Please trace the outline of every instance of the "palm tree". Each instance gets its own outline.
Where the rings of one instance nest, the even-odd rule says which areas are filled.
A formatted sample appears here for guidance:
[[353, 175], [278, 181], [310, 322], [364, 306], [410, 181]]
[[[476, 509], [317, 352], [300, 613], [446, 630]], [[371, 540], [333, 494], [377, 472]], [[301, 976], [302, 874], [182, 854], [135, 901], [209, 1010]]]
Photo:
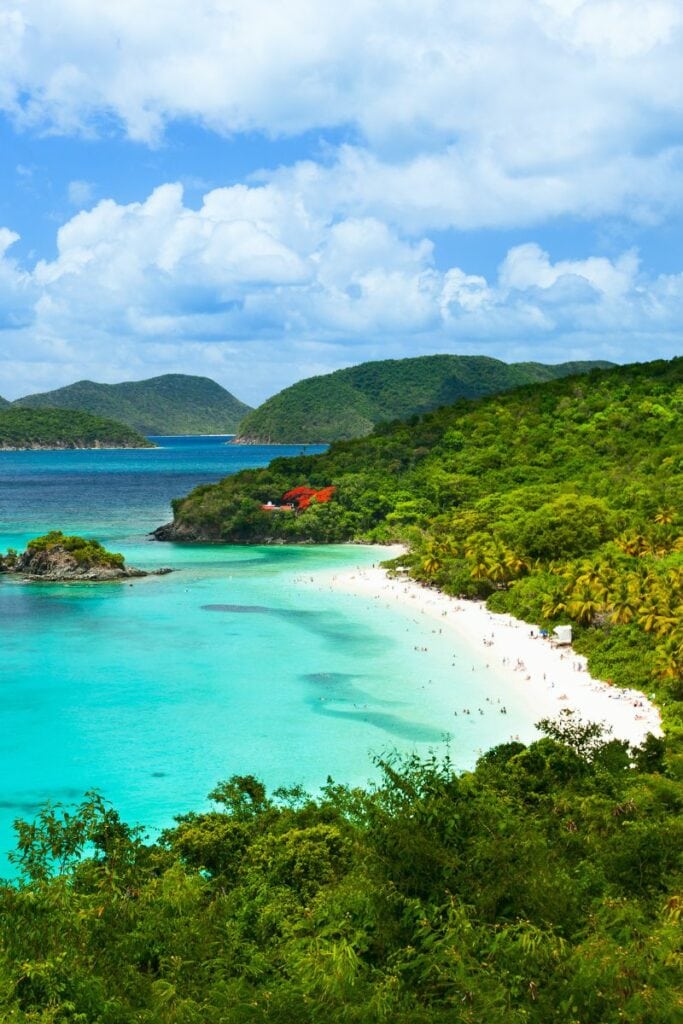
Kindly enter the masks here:
[[542, 614], [545, 619], [553, 619], [567, 612], [567, 605], [564, 593], [557, 591], [552, 593], [546, 593], [544, 596], [544, 602], [542, 606]]
[[654, 665], [654, 671], [660, 678], [682, 680], [683, 676], [683, 632], [679, 632], [667, 638], [662, 644], [657, 647]]
[[529, 566], [527, 562], [510, 549], [506, 549], [504, 556], [504, 563], [511, 577], [516, 577], [529, 570]]
[[634, 619], [637, 613], [639, 604], [639, 594], [629, 583], [628, 578], [622, 578], [617, 587], [609, 596], [609, 607], [611, 611], [610, 622], [615, 625], [626, 625]]
[[586, 586], [594, 590], [595, 594], [602, 597], [606, 594], [613, 583], [616, 575], [615, 571], [607, 564], [598, 560], [592, 561], [586, 560], [580, 564], [580, 573], [576, 578], [576, 584], [580, 587]]
[[490, 557], [490, 552], [484, 549], [478, 549], [469, 551], [468, 557], [473, 564], [469, 575], [476, 580], [486, 580], [490, 579], [490, 568], [491, 564]]
[[654, 589], [646, 594], [644, 602], [638, 610], [638, 620], [645, 632], [653, 633], [657, 636], [663, 636], [680, 622], [680, 618], [670, 607], [669, 595], [661, 589]]
[[633, 557], [642, 556], [645, 552], [647, 545], [647, 540], [644, 535], [632, 530], [624, 533], [615, 539], [615, 544], [623, 551], [627, 554]]
[[439, 544], [431, 538], [425, 550], [424, 557], [422, 561], [422, 567], [424, 571], [428, 576], [433, 577], [442, 569], [443, 565], [440, 548]]
[[590, 626], [605, 607], [600, 601], [601, 593], [588, 585], [584, 585], [572, 594], [567, 606], [569, 614], [581, 624]]
[[676, 517], [676, 509], [669, 507], [665, 507], [658, 510], [654, 517], [654, 522], [660, 525], [671, 525]]

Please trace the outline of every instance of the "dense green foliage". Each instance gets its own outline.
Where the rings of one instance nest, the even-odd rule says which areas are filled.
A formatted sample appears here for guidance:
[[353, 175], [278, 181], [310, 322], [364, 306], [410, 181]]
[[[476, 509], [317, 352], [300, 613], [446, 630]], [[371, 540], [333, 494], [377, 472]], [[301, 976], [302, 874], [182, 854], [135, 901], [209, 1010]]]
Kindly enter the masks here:
[[10, 405], [9, 401], [0, 396], [0, 409], [6, 408]]
[[449, 763], [385, 760], [381, 785], [367, 792], [329, 784], [317, 800], [296, 789], [269, 794], [253, 777], [234, 777], [212, 792], [213, 809], [181, 816], [157, 843], [148, 843], [94, 793], [75, 812], [48, 806], [33, 823], [18, 821], [17, 883], [0, 888], [0, 1014], [2, 1020], [38, 1024], [334, 1024], [552, 1024], [673, 1024], [680, 1019], [680, 856], [683, 828], [681, 789], [662, 770], [662, 742], [653, 740], [635, 754], [620, 742], [601, 739], [593, 729], [568, 721], [546, 725], [549, 735], [526, 748], [517, 742], [488, 751], [472, 773], [457, 774]]
[[276, 442], [326, 442], [364, 436], [370, 433], [376, 424], [427, 412], [465, 397], [476, 397], [501, 392], [526, 383], [544, 381], [611, 365], [597, 362], [567, 363], [552, 366], [535, 363], [506, 364], [493, 358], [475, 356], [436, 355], [413, 358], [370, 362], [301, 381], [285, 389], [248, 414], [238, 426], [240, 436]]
[[0, 448], [85, 448], [108, 447], [151, 447], [150, 442], [135, 430], [119, 422], [86, 412], [47, 408], [43, 409], [31, 409], [12, 406], [0, 410]]
[[65, 535], [62, 531], [54, 530], [47, 534], [29, 541], [27, 547], [29, 552], [51, 551], [57, 549], [67, 552], [83, 567], [94, 567], [98, 566], [113, 567], [124, 567], [124, 556], [119, 553], [110, 552], [98, 541], [94, 539], [88, 539], [75, 535]]
[[239, 421], [250, 409], [215, 382], [204, 377], [175, 374], [169, 374], [146, 380], [112, 385], [83, 381], [49, 392], [27, 396], [18, 400], [16, 405], [34, 408], [54, 407], [84, 411], [113, 418], [144, 434], [170, 434], [233, 433]]
[[[490, 607], [542, 625], [573, 622], [579, 649], [588, 655], [591, 669], [603, 678], [658, 694], [670, 729], [683, 729], [683, 550], [681, 509], [683, 494], [683, 358], [630, 366], [523, 388], [511, 393], [456, 405], [407, 422], [380, 428], [369, 438], [337, 443], [324, 455], [274, 461], [267, 469], [250, 471], [198, 489], [173, 504], [177, 537], [246, 542], [275, 540], [337, 542], [354, 539], [407, 541], [411, 548], [403, 563], [418, 579], [452, 594], [488, 598]], [[332, 502], [297, 514], [262, 513], [259, 505], [298, 484], [338, 487]]]

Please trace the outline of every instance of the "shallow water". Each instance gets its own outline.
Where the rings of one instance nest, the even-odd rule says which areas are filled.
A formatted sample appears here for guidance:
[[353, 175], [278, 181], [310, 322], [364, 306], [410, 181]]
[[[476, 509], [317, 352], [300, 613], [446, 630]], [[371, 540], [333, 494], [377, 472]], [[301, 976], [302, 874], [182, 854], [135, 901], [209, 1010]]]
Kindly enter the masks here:
[[[204, 805], [207, 791], [232, 773], [255, 773], [270, 786], [300, 784], [315, 790], [330, 775], [340, 782], [362, 783], [378, 774], [371, 757], [394, 749], [424, 753], [448, 743], [457, 764], [472, 764], [478, 752], [514, 733], [533, 734], [529, 711], [505, 695], [508, 713], [503, 720], [495, 704], [504, 684], [467, 650], [455, 648], [428, 617], [335, 592], [320, 593], [309, 584], [318, 570], [373, 564], [382, 552], [370, 547], [226, 547], [159, 544], [148, 539], [147, 531], [169, 518], [168, 501], [196, 484], [301, 448], [226, 447], [219, 439], [163, 439], [161, 451], [0, 453], [0, 551], [53, 527], [92, 534], [142, 568], [171, 565], [175, 573], [128, 583], [52, 585], [0, 578], [0, 691], [2, 722], [0, 741], [0, 854], [11, 846], [11, 822], [17, 815], [29, 816], [46, 800], [74, 801], [90, 788], [99, 788], [129, 820], [157, 827], [170, 823], [174, 814]], [[453, 715], [465, 705], [474, 709], [472, 716]]]

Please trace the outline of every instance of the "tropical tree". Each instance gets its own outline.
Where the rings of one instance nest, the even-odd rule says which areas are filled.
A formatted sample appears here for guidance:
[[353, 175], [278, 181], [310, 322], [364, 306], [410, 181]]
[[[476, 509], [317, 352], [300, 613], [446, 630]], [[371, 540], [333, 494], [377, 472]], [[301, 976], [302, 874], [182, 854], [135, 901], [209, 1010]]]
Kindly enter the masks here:
[[605, 608], [601, 600], [603, 592], [601, 588], [597, 588], [586, 583], [579, 587], [571, 594], [567, 606], [569, 615], [582, 625], [591, 625]]

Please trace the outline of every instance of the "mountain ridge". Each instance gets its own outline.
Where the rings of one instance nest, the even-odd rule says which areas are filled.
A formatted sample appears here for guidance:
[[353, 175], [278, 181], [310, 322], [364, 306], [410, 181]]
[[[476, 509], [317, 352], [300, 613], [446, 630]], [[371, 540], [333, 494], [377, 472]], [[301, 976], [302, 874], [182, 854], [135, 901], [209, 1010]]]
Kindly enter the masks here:
[[87, 380], [82, 380], [55, 390], [23, 396], [11, 404], [15, 407], [36, 408], [55, 408], [80, 410], [116, 420], [143, 434], [152, 435], [174, 434], [233, 433], [238, 423], [251, 408], [208, 377], [180, 374], [166, 374], [140, 381], [128, 381], [115, 384], [102, 384]]
[[377, 423], [420, 415], [463, 398], [475, 398], [507, 390], [529, 383], [536, 383], [597, 369], [609, 369], [614, 365], [603, 361], [570, 362], [559, 364], [524, 363], [508, 364], [490, 357], [439, 354], [394, 360], [371, 361], [302, 380], [284, 389], [247, 414], [238, 425], [237, 443], [329, 443], [368, 435]]

